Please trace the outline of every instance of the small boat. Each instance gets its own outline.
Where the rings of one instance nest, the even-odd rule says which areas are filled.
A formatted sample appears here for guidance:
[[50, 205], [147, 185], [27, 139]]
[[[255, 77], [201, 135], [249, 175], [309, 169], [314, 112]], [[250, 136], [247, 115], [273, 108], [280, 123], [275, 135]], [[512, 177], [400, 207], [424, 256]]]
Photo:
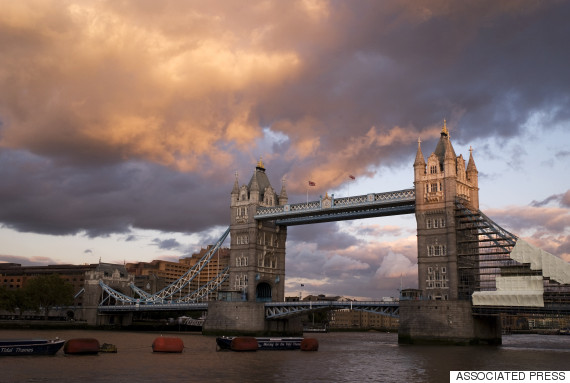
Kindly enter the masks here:
[[174, 353], [183, 353], [184, 345], [182, 339], [175, 337], [161, 337], [163, 336], [155, 338], [152, 345], [153, 352]]
[[64, 345], [65, 341], [57, 338], [53, 340], [39, 339], [8, 339], [0, 340], [0, 356], [29, 355], [54, 355]]
[[[301, 337], [247, 337], [225, 336], [215, 338], [218, 348], [223, 350], [244, 351], [267, 350], [297, 350], [301, 349], [301, 345], [305, 338]], [[254, 347], [254, 343], [254, 339], [257, 347]]]
[[93, 338], [74, 338], [76, 339], [71, 339], [66, 342], [63, 349], [65, 354], [85, 355], [92, 354], [97, 354], [100, 350], [100, 345], [97, 339]]
[[104, 343], [100, 346], [99, 352], [110, 353], [117, 353], [117, 349], [116, 345], [112, 344]]

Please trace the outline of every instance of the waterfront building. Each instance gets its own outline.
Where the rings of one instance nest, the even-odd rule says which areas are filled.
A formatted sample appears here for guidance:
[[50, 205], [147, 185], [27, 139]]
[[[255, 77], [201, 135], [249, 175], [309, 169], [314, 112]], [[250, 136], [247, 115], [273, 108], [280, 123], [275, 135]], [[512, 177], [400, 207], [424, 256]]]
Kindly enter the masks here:
[[[178, 280], [189, 270], [197, 264], [212, 247], [212, 245], [210, 245], [189, 257], [182, 258], [177, 262], [161, 260], [155, 260], [148, 262], [127, 263], [126, 268], [129, 273], [134, 275], [135, 281], [135, 285], [147, 292], [153, 294]], [[205, 284], [212, 279], [228, 266], [230, 257], [230, 248], [220, 248], [212, 257], [210, 261], [188, 285], [188, 292], [192, 292]], [[209, 297], [213, 300], [215, 293]]]
[[359, 310], [341, 309], [343, 310], [334, 310], [329, 313], [329, 323], [328, 327], [331, 329], [349, 329], [368, 330], [372, 329], [376, 330], [397, 331], [399, 324], [398, 318], [388, 316]]
[[[15, 263], [0, 263], [0, 285], [9, 290], [18, 290], [24, 288], [27, 281], [37, 276], [57, 274], [65, 281], [73, 285], [74, 296], [78, 294], [84, 286], [85, 277], [85, 273], [96, 268], [99, 264], [69, 265], [25, 266]], [[75, 299], [74, 304], [80, 307], [83, 303], [83, 298], [80, 293]]]

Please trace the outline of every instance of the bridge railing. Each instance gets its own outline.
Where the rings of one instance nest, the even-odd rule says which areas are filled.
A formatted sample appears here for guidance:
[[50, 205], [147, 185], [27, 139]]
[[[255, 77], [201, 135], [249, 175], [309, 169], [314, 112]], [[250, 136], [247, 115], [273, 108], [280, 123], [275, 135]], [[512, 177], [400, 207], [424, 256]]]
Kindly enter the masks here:
[[269, 302], [265, 304], [265, 314], [267, 319], [274, 319], [297, 315], [310, 311], [325, 309], [337, 310], [344, 309], [357, 310], [395, 317], [399, 317], [399, 302], [369, 301], [301, 301], [297, 302]]

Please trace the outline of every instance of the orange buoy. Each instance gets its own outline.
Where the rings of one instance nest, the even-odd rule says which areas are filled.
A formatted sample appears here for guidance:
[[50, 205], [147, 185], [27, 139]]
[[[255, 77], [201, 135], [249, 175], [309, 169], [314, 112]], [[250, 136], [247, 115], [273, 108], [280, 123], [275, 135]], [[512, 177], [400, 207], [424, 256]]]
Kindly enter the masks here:
[[319, 343], [318, 345], [318, 340], [314, 338], [304, 338], [301, 343], [300, 347], [301, 351], [318, 351]]
[[232, 338], [230, 349], [233, 351], [256, 351], [258, 348], [258, 344], [257, 340], [253, 337], [237, 337], [233, 339]]
[[98, 340], [93, 338], [74, 338], [66, 341], [63, 348], [65, 354], [98, 354], [100, 347]]
[[161, 337], [156, 338], [153, 342], [152, 346], [153, 352], [176, 353], [182, 353], [184, 348], [183, 342], [180, 338], [172, 337]]

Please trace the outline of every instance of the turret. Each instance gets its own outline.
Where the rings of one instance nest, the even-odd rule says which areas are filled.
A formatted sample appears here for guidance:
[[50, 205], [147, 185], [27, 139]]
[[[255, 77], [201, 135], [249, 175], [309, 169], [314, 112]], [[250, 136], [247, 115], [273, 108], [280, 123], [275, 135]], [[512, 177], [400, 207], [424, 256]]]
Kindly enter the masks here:
[[238, 200], [239, 194], [239, 186], [238, 177], [238, 173], [236, 170], [235, 175], [235, 179], [232, 191], [231, 192], [231, 206], [234, 206]]
[[284, 177], [282, 180], [282, 188], [279, 197], [279, 205], [286, 205], [288, 202], [288, 198], [286, 190], [286, 183]]

